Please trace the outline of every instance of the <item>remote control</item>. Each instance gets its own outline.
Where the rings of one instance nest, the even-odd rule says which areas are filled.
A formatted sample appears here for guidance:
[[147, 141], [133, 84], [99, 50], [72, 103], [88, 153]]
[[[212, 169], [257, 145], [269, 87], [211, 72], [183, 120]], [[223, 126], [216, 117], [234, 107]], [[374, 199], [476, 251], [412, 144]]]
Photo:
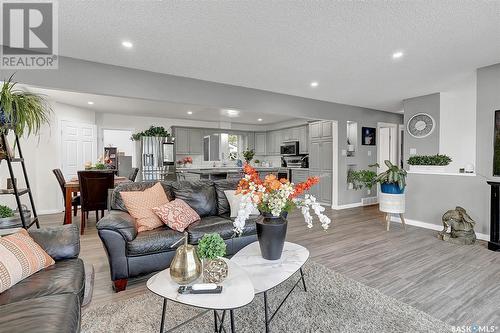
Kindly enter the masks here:
[[211, 285], [208, 289], [197, 289], [200, 288], [194, 289], [195, 284], [192, 286], [179, 286], [178, 291], [179, 294], [220, 294], [222, 291], [222, 286], [216, 286], [216, 284], [214, 289]]

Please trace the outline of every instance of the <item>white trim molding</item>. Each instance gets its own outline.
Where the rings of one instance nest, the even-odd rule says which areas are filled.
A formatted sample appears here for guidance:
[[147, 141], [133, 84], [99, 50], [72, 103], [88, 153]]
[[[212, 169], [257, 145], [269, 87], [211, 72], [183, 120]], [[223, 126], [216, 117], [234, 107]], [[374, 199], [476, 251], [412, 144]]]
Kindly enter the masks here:
[[362, 202], [358, 202], [354, 203], [341, 205], [332, 205], [331, 208], [335, 210], [340, 210], [354, 208], [363, 206]]
[[[414, 220], [405, 218], [405, 223], [408, 225], [439, 231], [443, 229], [442, 225], [438, 225], [430, 223]], [[481, 240], [487, 241], [491, 240], [490, 239], [489, 235], [476, 232], [476, 237]], [[391, 222], [394, 222], [401, 223], [401, 219], [397, 216], [395, 215], [391, 215]]]

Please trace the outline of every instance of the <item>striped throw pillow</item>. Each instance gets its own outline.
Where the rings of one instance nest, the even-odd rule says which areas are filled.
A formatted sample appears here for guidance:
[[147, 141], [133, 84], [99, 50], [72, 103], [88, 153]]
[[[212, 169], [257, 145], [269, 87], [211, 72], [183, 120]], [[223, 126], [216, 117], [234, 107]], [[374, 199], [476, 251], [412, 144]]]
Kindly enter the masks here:
[[22, 229], [17, 233], [0, 238], [0, 293], [8, 289], [17, 283], [42, 269], [52, 265], [56, 262], [31, 238], [26, 230]]

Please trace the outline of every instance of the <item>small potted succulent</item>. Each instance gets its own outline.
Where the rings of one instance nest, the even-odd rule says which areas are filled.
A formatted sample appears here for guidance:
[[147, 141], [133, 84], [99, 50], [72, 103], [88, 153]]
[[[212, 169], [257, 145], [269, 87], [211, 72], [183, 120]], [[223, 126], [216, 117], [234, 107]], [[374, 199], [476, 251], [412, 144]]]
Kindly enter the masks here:
[[445, 172], [446, 166], [450, 164], [452, 160], [449, 156], [442, 154], [437, 154], [435, 155], [415, 155], [410, 157], [407, 161], [410, 167], [410, 172]]
[[9, 207], [4, 205], [0, 205], [0, 224], [7, 223], [11, 221], [14, 216], [14, 211], [10, 208]]
[[199, 242], [197, 248], [198, 257], [203, 261], [203, 281], [207, 283], [220, 283], [227, 277], [228, 271], [228, 264], [222, 259], [226, 254], [226, 244], [220, 235], [216, 233], [211, 233], [209, 234], [205, 234]]

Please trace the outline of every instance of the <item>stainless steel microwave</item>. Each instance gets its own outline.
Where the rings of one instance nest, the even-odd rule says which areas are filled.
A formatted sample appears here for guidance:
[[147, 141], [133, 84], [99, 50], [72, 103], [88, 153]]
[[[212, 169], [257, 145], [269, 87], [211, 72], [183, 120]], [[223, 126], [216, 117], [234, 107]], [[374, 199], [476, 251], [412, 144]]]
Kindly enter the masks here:
[[280, 154], [283, 156], [289, 156], [298, 155], [299, 153], [299, 141], [286, 141], [282, 143], [280, 147]]

